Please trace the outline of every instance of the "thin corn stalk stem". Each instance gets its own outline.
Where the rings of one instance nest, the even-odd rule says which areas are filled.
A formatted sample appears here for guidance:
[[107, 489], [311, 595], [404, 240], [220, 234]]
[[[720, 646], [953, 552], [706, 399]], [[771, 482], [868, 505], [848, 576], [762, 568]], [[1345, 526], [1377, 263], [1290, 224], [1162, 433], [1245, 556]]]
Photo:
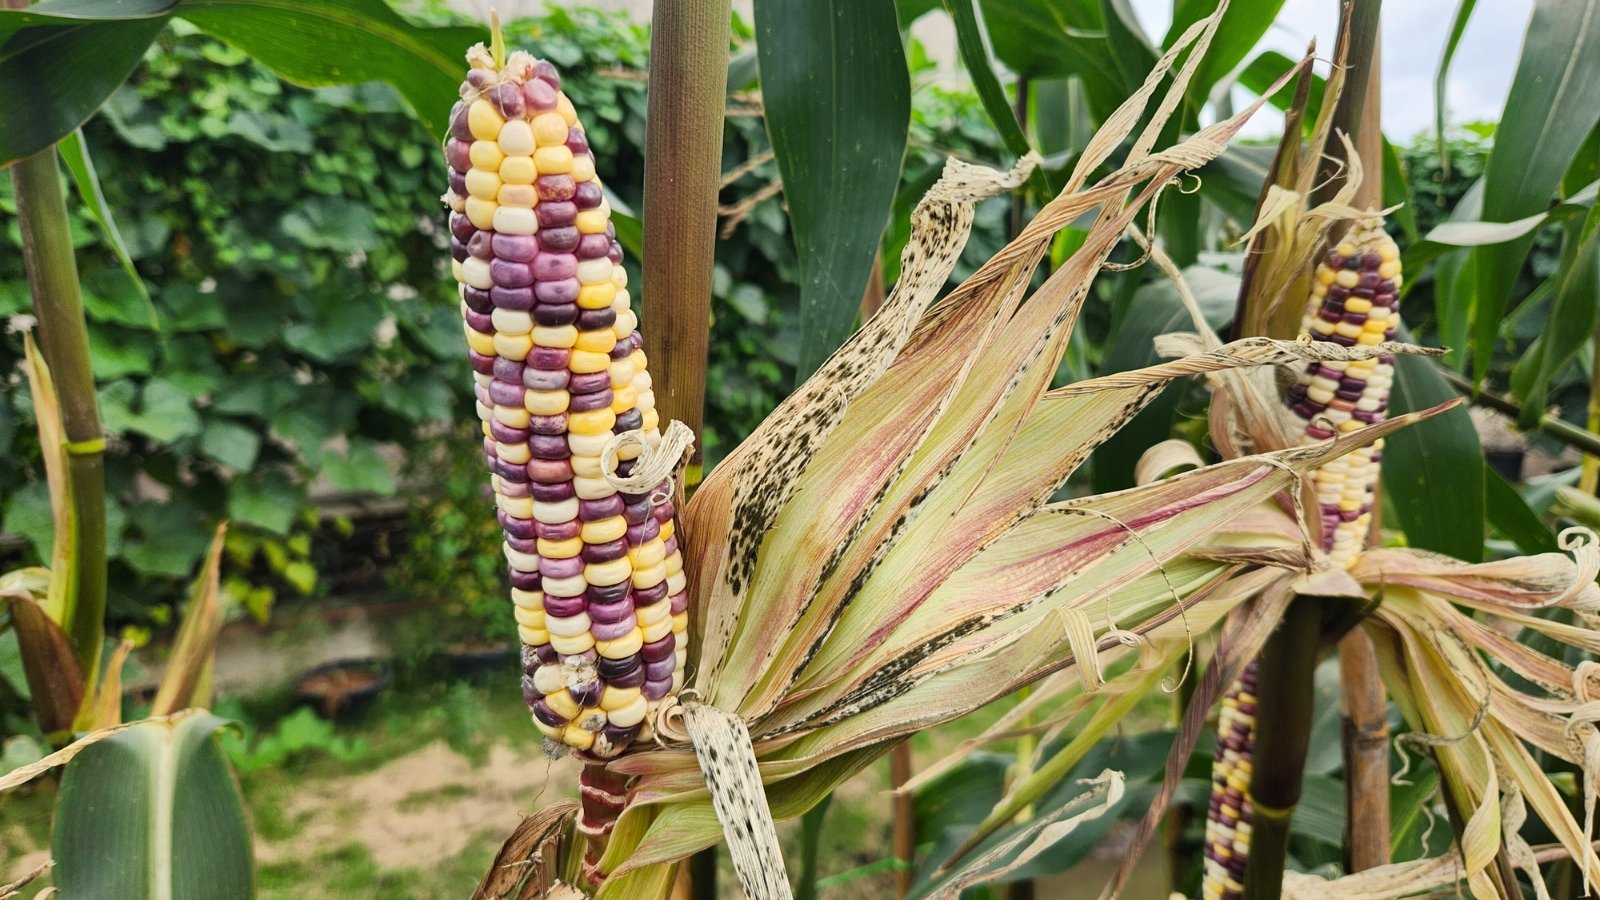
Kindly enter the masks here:
[[[654, 5], [646, 143], [647, 168], [644, 189], [643, 240], [645, 257], [643, 288], [646, 353], [662, 373], [656, 392], [661, 421], [682, 420], [696, 435], [702, 433], [721, 160], [731, 12], [729, 0], [656, 0]], [[700, 480], [702, 452], [698, 443], [685, 480], [691, 487]]]
[[92, 695], [99, 668], [106, 596], [106, 522], [104, 476], [104, 435], [100, 420], [87, 331], [56, 153], [54, 147], [13, 164], [11, 168], [24, 259], [44, 358], [50, 368], [58, 392], [67, 447], [71, 508], [53, 513], [72, 517], [72, 572], [56, 572], [54, 577], [71, 579], [60, 622], [84, 671], [87, 692]]
[[902, 864], [895, 870], [895, 897], [904, 899], [909, 893], [912, 882], [916, 840], [916, 828], [914, 812], [914, 797], [910, 792], [900, 794], [899, 790], [911, 779], [914, 770], [910, 740], [906, 740], [892, 748], [889, 755], [891, 787], [897, 792], [893, 794], [892, 819], [892, 842], [894, 858]]
[[[1338, 643], [1342, 710], [1342, 745], [1345, 774], [1346, 836], [1346, 869], [1352, 873], [1384, 865], [1390, 861], [1389, 747], [1387, 698], [1372, 639], [1358, 627], [1341, 639]], [[1357, 205], [1375, 209], [1382, 201], [1382, 149], [1380, 80], [1371, 74], [1380, 70], [1380, 50], [1376, 38], [1365, 66], [1359, 66], [1366, 75], [1366, 91], [1357, 138], [1360, 158], [1373, 161], [1367, 168], [1356, 199]]]
[[1323, 603], [1314, 597], [1300, 597], [1290, 604], [1283, 620], [1262, 651], [1258, 684], [1258, 716], [1250, 794], [1254, 811], [1249, 860], [1245, 878], [1245, 900], [1277, 900], [1281, 895], [1290, 821], [1300, 798], [1314, 704], [1314, 674], [1323, 621]]
[[[1554, 416], [1543, 414], [1538, 419], [1538, 430], [1548, 436], [1587, 455], [1600, 457], [1600, 433], [1580, 428]], [[1479, 390], [1468, 380], [1452, 370], [1439, 366], [1435, 369], [1456, 391], [1469, 399], [1472, 404], [1495, 410], [1515, 420], [1521, 419], [1522, 407], [1506, 397], [1486, 390]]]
[[1345, 841], [1347, 870], [1354, 873], [1390, 863], [1389, 742], [1387, 715], [1387, 697], [1378, 672], [1375, 649], [1368, 633], [1357, 627], [1338, 643], [1341, 672], [1342, 727], [1347, 819]]
[[[1587, 430], [1592, 433], [1600, 430], [1600, 323], [1597, 323], [1596, 329], [1592, 337], [1592, 348], [1590, 388], [1587, 419]], [[1584, 494], [1595, 495], [1600, 486], [1600, 455], [1585, 453], [1582, 459], [1582, 467], [1579, 488]]]

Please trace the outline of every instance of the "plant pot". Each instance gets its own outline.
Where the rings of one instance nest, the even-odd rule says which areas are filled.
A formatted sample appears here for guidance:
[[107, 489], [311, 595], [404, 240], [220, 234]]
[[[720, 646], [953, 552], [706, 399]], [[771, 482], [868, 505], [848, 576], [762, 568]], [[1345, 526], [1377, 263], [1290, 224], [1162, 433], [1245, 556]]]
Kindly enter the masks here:
[[333, 719], [369, 709], [373, 702], [389, 685], [392, 679], [392, 669], [387, 661], [374, 658], [334, 660], [316, 667], [304, 673], [296, 680], [295, 693], [300, 700], [314, 706], [324, 718]]
[[490, 673], [501, 673], [512, 671], [518, 658], [518, 647], [512, 642], [507, 640], [495, 641], [465, 640], [446, 645], [440, 652], [452, 676], [469, 678]]

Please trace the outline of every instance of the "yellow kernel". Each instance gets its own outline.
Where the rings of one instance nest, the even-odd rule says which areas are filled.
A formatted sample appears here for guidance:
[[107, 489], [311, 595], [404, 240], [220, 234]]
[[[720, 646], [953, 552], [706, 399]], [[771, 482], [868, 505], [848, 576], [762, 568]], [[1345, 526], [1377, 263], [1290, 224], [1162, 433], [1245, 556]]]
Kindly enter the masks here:
[[1345, 310], [1350, 313], [1362, 314], [1370, 312], [1372, 308], [1372, 304], [1370, 300], [1363, 298], [1352, 296], [1345, 301]]
[[589, 259], [579, 262], [576, 267], [576, 276], [581, 284], [592, 284], [611, 281], [613, 265], [608, 258]]
[[533, 334], [535, 343], [540, 347], [565, 349], [573, 347], [578, 337], [578, 331], [574, 325], [563, 325], [561, 326], [540, 326], [534, 329]]
[[595, 176], [595, 163], [591, 153], [583, 153], [574, 156], [570, 173], [576, 183], [583, 183], [593, 180]]
[[535, 145], [533, 132], [528, 122], [521, 119], [513, 119], [503, 126], [497, 138], [499, 150], [505, 155], [515, 155], [526, 156], [532, 152]]
[[530, 421], [528, 412], [524, 409], [503, 406], [495, 408], [493, 418], [502, 424], [514, 429], [523, 429], [529, 427]]
[[496, 454], [502, 460], [514, 465], [526, 465], [531, 459], [531, 452], [526, 443], [510, 444], [496, 443]]
[[635, 369], [631, 358], [609, 362], [609, 372], [613, 388], [616, 389], [626, 385], [631, 387], [635, 374]]
[[1384, 279], [1393, 279], [1400, 275], [1401, 271], [1401, 263], [1397, 260], [1392, 259], [1381, 263], [1377, 271], [1380, 277]]
[[493, 141], [478, 140], [473, 142], [469, 149], [469, 157], [474, 168], [494, 172], [498, 168], [506, 156], [500, 145]]
[[586, 751], [592, 748], [595, 740], [595, 733], [582, 728], [575, 724], [569, 724], [562, 732], [562, 742], [569, 746], [581, 751]]
[[1382, 343], [1385, 335], [1381, 332], [1363, 332], [1356, 340], [1361, 344], [1372, 346]]
[[[462, 261], [452, 259], [452, 272], [453, 276], [457, 282], [464, 282], [465, 278]], [[465, 303], [461, 304], [465, 309]]]
[[588, 544], [606, 543], [620, 539], [625, 535], [627, 527], [625, 518], [620, 516], [586, 522], [582, 526], [581, 539]]
[[531, 332], [534, 327], [533, 319], [528, 312], [502, 308], [496, 308], [491, 315], [491, 320], [495, 329], [499, 332], [511, 334], [526, 334]]
[[600, 699], [600, 708], [609, 712], [620, 709], [630, 705], [642, 695], [639, 687], [624, 688], [607, 685], [604, 689]]
[[485, 356], [494, 356], [495, 350], [492, 335], [484, 334], [466, 326], [465, 331], [468, 345], [473, 351]]
[[526, 591], [512, 587], [511, 594], [513, 602], [517, 607], [525, 609], [542, 611], [543, 591]]
[[646, 569], [664, 561], [665, 557], [664, 544], [658, 539], [653, 539], [629, 550], [627, 556], [635, 568]]
[[509, 184], [532, 184], [537, 176], [537, 169], [531, 157], [525, 156], [507, 156], [499, 166], [499, 173], [501, 180]]
[[614, 399], [611, 407], [614, 412], [623, 413], [633, 408], [636, 400], [636, 392], [631, 384], [622, 387], [613, 389], [614, 393]]
[[577, 350], [573, 350], [567, 369], [576, 374], [590, 374], [606, 371], [611, 362], [608, 354]]
[[494, 338], [494, 349], [498, 355], [511, 360], [522, 361], [526, 359], [534, 345], [532, 337], [528, 335], [517, 335], [497, 334]]
[[498, 508], [505, 511], [509, 515], [521, 518], [527, 518], [533, 512], [533, 501], [529, 498], [514, 498], [497, 495], [496, 500]]
[[[673, 631], [677, 634], [686, 634], [688, 626], [688, 615], [686, 611], [673, 614]], [[685, 657], [679, 656], [680, 662]]]
[[675, 532], [675, 527], [674, 520], [670, 519], [660, 525], [660, 539], [664, 542], [672, 537]]
[[534, 415], [548, 416], [561, 414], [567, 410], [570, 400], [570, 395], [566, 390], [544, 391], [536, 391], [530, 390], [525, 392], [525, 408]]
[[653, 566], [635, 571], [632, 576], [634, 588], [643, 589], [652, 588], [667, 578], [665, 563], [659, 563]]
[[1342, 286], [1349, 288], [1354, 288], [1359, 282], [1359, 275], [1354, 271], [1346, 269], [1347, 270], [1340, 270], [1335, 277], [1335, 282]]
[[537, 233], [537, 217], [531, 208], [512, 206], [497, 206], [491, 220], [492, 229], [503, 234], [532, 235]]
[[580, 332], [574, 345], [575, 349], [609, 354], [616, 344], [617, 340], [616, 335], [609, 329]]
[[671, 623], [671, 602], [657, 602], [647, 605], [638, 607], [636, 611], [637, 619], [641, 626], [647, 626], [663, 622]]
[[523, 627], [544, 629], [545, 625], [545, 615], [542, 609], [532, 609], [514, 605], [513, 610], [514, 618], [518, 625]]
[[586, 435], [604, 434], [611, 431], [615, 424], [616, 415], [608, 408], [569, 413], [568, 418], [568, 429], [571, 434]]
[[583, 548], [583, 541], [577, 537], [559, 541], [542, 538], [537, 539], [537, 552], [542, 556], [553, 559], [571, 558], [579, 555]]
[[563, 689], [546, 694], [545, 699], [550, 708], [565, 719], [571, 720], [577, 717], [580, 711], [580, 706], [567, 690]]
[[551, 634], [553, 638], [575, 637], [582, 634], [587, 634], [590, 630], [591, 622], [587, 614], [582, 611], [575, 615], [567, 617], [547, 617], [545, 627]]
[[624, 659], [638, 653], [643, 643], [643, 637], [641, 632], [638, 628], [621, 638], [609, 641], [596, 641], [594, 646], [599, 655], [609, 659]]
[[574, 456], [580, 456], [599, 457], [603, 452], [604, 448], [613, 436], [610, 431], [591, 434], [582, 434], [571, 432], [567, 435], [568, 445]]
[[626, 705], [609, 712], [608, 719], [609, 723], [621, 727], [630, 727], [643, 721], [648, 711], [648, 700], [640, 693]]
[[565, 145], [568, 135], [568, 125], [557, 112], [549, 112], [536, 116], [531, 123], [531, 129], [537, 147], [543, 147]]
[[680, 552], [674, 551], [671, 555], [666, 557], [665, 562], [667, 574], [670, 576], [681, 572], [683, 567], [682, 558]]
[[580, 288], [577, 299], [577, 305], [584, 309], [610, 309], [617, 289], [609, 282], [604, 283], [585, 285]]
[[644, 641], [651, 642], [662, 639], [672, 632], [672, 622], [670, 618], [642, 627]]
[[533, 208], [537, 203], [537, 192], [531, 184], [503, 184], [499, 187], [495, 200], [503, 206]]
[[571, 637], [564, 637], [551, 633], [550, 643], [561, 655], [569, 655], [582, 654], [595, 646], [595, 641], [591, 634], [585, 632]]
[[494, 224], [494, 216], [498, 206], [494, 201], [478, 197], [468, 197], [465, 204], [465, 212], [469, 220], [473, 225], [481, 230], [490, 230]]
[[618, 584], [628, 579], [632, 572], [632, 568], [626, 558], [621, 558], [601, 563], [592, 563], [586, 566], [584, 572], [585, 579], [589, 584], [599, 586], [606, 586]]
[[533, 159], [540, 175], [563, 174], [569, 174], [572, 167], [573, 155], [570, 150], [564, 145], [541, 147], [534, 152]]
[[519, 627], [519, 637], [523, 643], [532, 646], [538, 646], [550, 643], [548, 633], [542, 629], [532, 629], [524, 627]]
[[647, 433], [656, 430], [659, 426], [659, 414], [654, 408], [641, 408], [641, 429]]
[[617, 492], [607, 480], [597, 474], [592, 476], [581, 475], [575, 474], [572, 483], [575, 495], [581, 500], [600, 500], [609, 497]]
[[601, 234], [605, 232], [608, 221], [608, 216], [603, 207], [598, 207], [579, 211], [575, 218], [575, 223], [580, 232], [584, 234]]
[[497, 139], [505, 120], [489, 101], [480, 98], [468, 108], [468, 126], [473, 136], [479, 140], [492, 142]]
[[592, 478], [599, 478], [603, 476], [600, 457], [574, 454], [569, 460], [574, 475]]
[[1333, 270], [1324, 265], [1318, 267], [1316, 274], [1316, 281], [1323, 285], [1331, 285], [1335, 281], [1337, 273]]
[[570, 128], [578, 124], [578, 118], [574, 107], [569, 98], [563, 92], [558, 94], [556, 111], [562, 118], [566, 125]]

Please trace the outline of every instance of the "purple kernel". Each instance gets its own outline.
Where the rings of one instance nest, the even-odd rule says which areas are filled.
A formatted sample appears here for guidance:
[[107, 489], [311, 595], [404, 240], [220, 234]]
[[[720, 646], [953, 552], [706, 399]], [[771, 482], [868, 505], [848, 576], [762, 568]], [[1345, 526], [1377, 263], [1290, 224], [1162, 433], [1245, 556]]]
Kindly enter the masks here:
[[586, 259], [597, 259], [607, 256], [610, 250], [611, 241], [603, 235], [592, 234], [583, 236], [578, 245], [576, 253], [579, 258]]
[[569, 482], [573, 476], [570, 460], [566, 459], [533, 459], [525, 465], [526, 474], [534, 481], [541, 483], [562, 483]]
[[536, 527], [538, 523], [531, 519], [524, 519], [512, 516], [499, 509], [497, 517], [504, 532], [508, 535], [522, 539], [530, 539], [538, 536]]
[[499, 443], [512, 444], [525, 442], [531, 434], [528, 430], [513, 428], [502, 423], [498, 419], [490, 422], [491, 436]]
[[623, 514], [623, 502], [620, 495], [614, 494], [605, 498], [589, 500], [580, 500], [579, 507], [579, 518], [583, 521], [597, 521]]
[[544, 81], [555, 90], [559, 90], [561, 86], [561, 78], [553, 64], [546, 60], [537, 60], [534, 65], [534, 75], [536, 79]]
[[588, 604], [584, 597], [557, 597], [546, 594], [542, 600], [543, 609], [548, 616], [559, 618], [567, 618], [583, 612], [587, 609]]
[[577, 259], [572, 254], [539, 252], [530, 265], [534, 276], [539, 282], [551, 282], [574, 277], [577, 270]]
[[632, 409], [618, 414], [613, 430], [616, 434], [642, 429], [642, 412], [637, 409]]
[[674, 616], [687, 610], [688, 601], [686, 592], [680, 592], [671, 596], [670, 601], [670, 610]]
[[592, 708], [598, 705], [601, 693], [605, 686], [601, 681], [594, 680], [577, 687], [568, 689], [575, 701], [583, 708]]
[[534, 289], [534, 294], [538, 302], [553, 304], [570, 304], [576, 302], [581, 286], [575, 277], [553, 281], [542, 281], [535, 284]]
[[497, 357], [494, 366], [494, 374], [497, 379], [518, 384], [521, 380], [525, 367], [520, 361]]
[[464, 173], [471, 167], [470, 156], [470, 141], [451, 137], [445, 142], [444, 153], [447, 164], [451, 169]]
[[458, 101], [452, 108], [450, 115], [450, 135], [460, 141], [471, 142], [473, 138], [468, 122], [467, 109], [464, 101]]
[[602, 640], [609, 641], [623, 637], [631, 633], [637, 627], [637, 623], [630, 618], [614, 623], [595, 623], [591, 621], [591, 634], [598, 641]]
[[539, 227], [559, 227], [568, 226], [574, 223], [578, 208], [571, 201], [541, 201], [535, 208]]
[[626, 540], [631, 545], [638, 546], [659, 536], [661, 526], [652, 518], [640, 524], [629, 526], [626, 533]]
[[570, 401], [570, 409], [574, 412], [580, 412], [596, 410], [610, 407], [613, 401], [613, 395], [610, 389], [602, 391], [583, 394], [573, 394]]
[[522, 498], [531, 496], [532, 492], [529, 482], [523, 481], [515, 483], [502, 482], [498, 487], [498, 492], [504, 496], [514, 498]]
[[565, 369], [570, 361], [571, 351], [563, 348], [535, 347], [530, 353], [528, 359], [534, 367], [544, 369]]
[[657, 661], [665, 659], [671, 659], [675, 646], [675, 635], [670, 632], [657, 641], [644, 643], [639, 654], [645, 661]]
[[524, 83], [523, 87], [524, 99], [527, 107], [538, 112], [553, 110], [557, 104], [557, 89], [545, 81], [534, 79]]
[[485, 334], [495, 334], [495, 329], [490, 315], [468, 309], [464, 314], [465, 323], [473, 330]]
[[647, 496], [636, 501], [626, 502], [623, 514], [629, 525], [638, 525], [650, 519], [651, 515], [650, 502]]
[[451, 255], [452, 259], [458, 262], [464, 261], [469, 257], [468, 247], [459, 240], [452, 237], [451, 242]]
[[545, 435], [564, 436], [566, 432], [567, 420], [566, 415], [564, 413], [548, 416], [531, 416], [530, 421], [530, 431], [537, 435]]
[[676, 662], [673, 658], [645, 662], [645, 668], [647, 681], [665, 681], [670, 683]]
[[494, 307], [515, 311], [528, 311], [534, 307], [535, 291], [529, 287], [498, 287], [491, 288], [490, 294]]
[[668, 589], [665, 580], [649, 588], [635, 589], [634, 594], [634, 600], [637, 607], [648, 607], [664, 600], [667, 596]]
[[565, 726], [568, 722], [552, 709], [544, 699], [538, 699], [532, 706], [532, 715], [547, 726], [557, 728]]
[[535, 457], [546, 459], [565, 459], [571, 454], [565, 437], [560, 435], [535, 434], [530, 437], [528, 445], [531, 454]]
[[538, 248], [538, 243], [533, 235], [516, 235], [500, 233], [494, 233], [492, 237], [492, 244], [494, 255], [514, 262], [527, 262], [533, 260]]
[[528, 264], [515, 262], [504, 259], [496, 258], [490, 262], [490, 274], [496, 286], [516, 288], [532, 286], [536, 275]]
[[635, 348], [629, 343], [625, 341], [619, 341], [608, 354], [609, 358], [616, 360], [626, 359], [630, 356]]
[[542, 523], [536, 523], [535, 534], [539, 537], [547, 540], [560, 541], [580, 536], [581, 530], [581, 523], [574, 520], [569, 522], [552, 524]]
[[621, 538], [613, 541], [596, 544], [586, 544], [582, 551], [583, 559], [589, 562], [605, 562], [614, 560], [626, 555], [628, 548], [628, 543]]
[[464, 214], [456, 212], [451, 212], [448, 221], [450, 233], [459, 240], [466, 241], [478, 230]]
[[523, 382], [526, 387], [532, 390], [547, 391], [563, 389], [568, 386], [571, 376], [570, 372], [563, 370], [543, 370], [531, 368], [525, 368], [523, 374]]
[[603, 191], [598, 182], [594, 181], [588, 181], [576, 186], [572, 199], [579, 209], [588, 209], [597, 207], [604, 201]]
[[525, 572], [515, 569], [509, 569], [508, 573], [511, 586], [520, 590], [531, 591], [541, 590], [542, 582], [537, 573]]
[[506, 481], [516, 483], [526, 482], [530, 479], [524, 466], [506, 462], [502, 460], [496, 460], [492, 467], [492, 471]]
[[538, 236], [539, 245], [547, 251], [560, 252], [570, 252], [576, 249], [582, 236], [575, 225], [554, 228], [541, 229]]
[[546, 665], [557, 664], [560, 660], [559, 655], [550, 644], [546, 643], [534, 647], [534, 655], [539, 662]]
[[592, 604], [614, 604], [629, 597], [631, 589], [630, 583], [626, 580], [613, 585], [591, 585], [587, 588], [586, 595]]
[[576, 183], [570, 175], [561, 174], [557, 175], [541, 175], [534, 181], [540, 203], [567, 201], [573, 198], [577, 189]]
[[623, 249], [619, 242], [613, 239], [608, 256], [609, 260], [614, 264], [621, 264], [624, 258]]
[[534, 499], [543, 502], [557, 502], [571, 498], [574, 494], [574, 489], [570, 481], [550, 484], [531, 483], [529, 493]]
[[583, 331], [590, 331], [609, 330], [616, 322], [616, 311], [610, 308], [603, 309], [590, 309], [582, 310], [577, 321], [579, 329]]
[[480, 259], [493, 260], [492, 240], [493, 233], [480, 231], [467, 242], [466, 247], [470, 255]]
[[533, 309], [533, 318], [536, 323], [543, 326], [554, 326], [569, 325], [580, 320], [581, 312], [575, 304], [536, 304]]
[[623, 600], [607, 603], [590, 602], [588, 608], [591, 621], [609, 624], [627, 619], [633, 622], [634, 612], [634, 605], [625, 597]]
[[572, 375], [570, 383], [570, 391], [575, 394], [589, 393], [611, 387], [609, 373], [605, 372]]
[[603, 728], [601, 732], [612, 747], [620, 748], [625, 747], [636, 739], [641, 729], [639, 725], [625, 727], [608, 724]]
[[541, 558], [538, 565], [541, 576], [553, 578], [570, 578], [581, 574], [584, 570], [584, 562], [579, 556], [561, 559], [547, 558]]
[[521, 117], [525, 110], [526, 105], [522, 90], [516, 84], [504, 83], [495, 87], [491, 93], [491, 98], [494, 104], [505, 118], [509, 119]]
[[453, 169], [447, 171], [447, 182], [450, 190], [458, 196], [463, 198], [468, 196], [464, 174]]
[[671, 680], [651, 680], [647, 678], [641, 690], [646, 698], [653, 701], [663, 699], [671, 690]]
[[512, 383], [495, 379], [489, 386], [490, 395], [494, 403], [501, 406], [521, 406], [524, 396], [524, 389], [520, 383]]
[[576, 126], [569, 128], [566, 145], [575, 156], [580, 155], [589, 151], [589, 143], [585, 132]]
[[1382, 258], [1378, 253], [1371, 251], [1366, 251], [1361, 258], [1361, 264], [1363, 269], [1370, 270], [1376, 270], [1382, 265]]
[[537, 540], [527, 540], [510, 537], [505, 537], [505, 542], [512, 549], [518, 552], [527, 553], [537, 553]]

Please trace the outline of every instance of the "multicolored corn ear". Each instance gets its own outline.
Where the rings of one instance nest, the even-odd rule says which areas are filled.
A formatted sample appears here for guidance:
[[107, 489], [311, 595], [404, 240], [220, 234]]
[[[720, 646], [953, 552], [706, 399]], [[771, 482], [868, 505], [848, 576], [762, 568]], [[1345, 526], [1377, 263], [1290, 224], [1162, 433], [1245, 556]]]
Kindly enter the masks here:
[[[660, 443], [658, 416], [619, 245], [587, 138], [553, 65], [519, 51], [504, 59], [479, 44], [467, 54], [470, 65], [443, 149], [448, 166], [451, 247], [489, 470], [504, 536], [513, 605], [523, 647], [523, 693], [552, 754], [571, 748], [593, 759], [612, 758], [649, 731], [655, 709], [683, 685], [687, 629], [686, 595], [669, 482], [648, 493], [620, 493], [602, 469], [602, 453], [618, 434], [640, 432], [646, 448]], [[627, 476], [642, 451], [638, 441], [616, 445], [616, 475]]]
[[[1376, 345], [1393, 339], [1399, 320], [1400, 259], [1397, 244], [1384, 232], [1381, 219], [1367, 219], [1357, 224], [1343, 242], [1329, 251], [1317, 269], [1303, 329], [1316, 341], [1329, 341], [1343, 346]], [[1288, 392], [1287, 403], [1305, 423], [1306, 442], [1322, 441], [1385, 419], [1394, 372], [1393, 356], [1383, 355], [1373, 359], [1312, 363]], [[1315, 472], [1313, 480], [1322, 526], [1323, 545], [1336, 565], [1348, 566], [1363, 547], [1370, 524], [1382, 447], [1382, 439], [1332, 461]]]
[[[1398, 247], [1383, 229], [1382, 218], [1373, 217], [1357, 222], [1342, 242], [1326, 254], [1317, 267], [1302, 329], [1312, 340], [1332, 342], [1345, 347], [1374, 346], [1393, 339], [1399, 320], [1400, 256]], [[1254, 747], [1256, 663], [1252, 662], [1222, 701], [1205, 842], [1204, 900], [1237, 900], [1242, 896], [1253, 811], [1248, 791]], [[1310, 363], [1286, 396], [1287, 405], [1304, 423], [1305, 443], [1314, 443], [1382, 421], [1386, 417], [1394, 369], [1392, 355], [1363, 360]], [[1357, 560], [1370, 530], [1383, 444], [1381, 439], [1327, 463], [1312, 474], [1323, 548], [1334, 565], [1349, 567]]]

